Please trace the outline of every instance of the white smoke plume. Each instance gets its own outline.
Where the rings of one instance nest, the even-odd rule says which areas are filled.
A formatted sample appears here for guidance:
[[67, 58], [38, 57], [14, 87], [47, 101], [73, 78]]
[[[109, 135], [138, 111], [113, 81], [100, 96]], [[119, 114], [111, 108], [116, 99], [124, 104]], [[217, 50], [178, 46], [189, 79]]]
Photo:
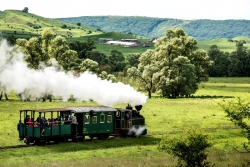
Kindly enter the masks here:
[[139, 136], [141, 135], [146, 128], [146, 126], [140, 126], [137, 128], [133, 126], [129, 129], [128, 135], [132, 135], [133, 134], [138, 137]]
[[101, 105], [112, 106], [118, 104], [129, 103], [133, 106], [138, 105], [142, 105], [146, 103], [147, 97], [143, 94], [133, 89], [130, 85], [126, 85], [120, 82], [116, 83], [110, 82], [112, 81], [102, 80], [96, 75], [86, 72], [82, 74], [78, 77], [76, 77], [70, 72], [66, 73], [62, 71], [58, 71], [55, 67], [47, 67], [42, 70], [36, 70], [28, 68], [26, 63], [23, 59], [25, 55], [19, 52], [13, 52], [13, 47], [8, 46], [7, 42], [3, 40], [0, 43], [0, 81], [1, 85], [6, 87], [8, 91], [13, 91], [18, 94], [24, 92], [28, 93], [31, 97], [40, 97], [46, 93], [50, 93], [54, 96], [59, 96], [66, 100], [72, 95], [80, 101], [87, 101], [92, 100], [96, 102]]

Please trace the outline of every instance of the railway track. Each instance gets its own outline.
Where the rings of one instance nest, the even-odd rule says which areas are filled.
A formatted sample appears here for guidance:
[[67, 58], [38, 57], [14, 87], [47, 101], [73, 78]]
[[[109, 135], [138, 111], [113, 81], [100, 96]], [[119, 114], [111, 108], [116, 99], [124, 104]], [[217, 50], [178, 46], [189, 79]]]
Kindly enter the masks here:
[[35, 146], [31, 144], [32, 145], [19, 145], [5, 146], [1, 146], [0, 149], [1, 150], [11, 149], [16, 148], [21, 148]]

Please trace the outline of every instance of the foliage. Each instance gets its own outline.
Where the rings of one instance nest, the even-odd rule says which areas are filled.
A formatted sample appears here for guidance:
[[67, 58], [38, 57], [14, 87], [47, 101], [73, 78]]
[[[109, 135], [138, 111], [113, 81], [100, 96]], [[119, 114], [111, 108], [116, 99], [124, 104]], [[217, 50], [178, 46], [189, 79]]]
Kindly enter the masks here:
[[80, 16], [82, 17], [66, 18], [59, 18], [58, 20], [69, 23], [74, 23], [78, 22], [86, 25], [101, 29], [105, 31], [112, 32], [118, 32], [134, 34], [138, 34], [142, 36], [153, 38], [154, 37], [160, 37], [164, 35], [165, 28], [166, 29], [174, 28], [178, 27], [182, 29], [189, 35], [199, 40], [209, 40], [223, 37], [226, 38], [233, 38], [237, 36], [246, 36], [250, 37], [250, 27], [248, 26], [250, 22], [249, 20], [186, 20], [167, 18], [153, 18], [149, 17], [129, 16]]
[[147, 50], [146, 52], [141, 54], [139, 58], [139, 61], [138, 68], [134, 67], [129, 68], [127, 71], [129, 77], [133, 80], [137, 81], [139, 90], [144, 91], [148, 92], [148, 96], [150, 99], [152, 95], [151, 94], [155, 91], [153, 81], [153, 77], [155, 72], [159, 71], [159, 69], [155, 64], [155, 54], [154, 50]]
[[85, 59], [80, 65], [80, 71], [82, 72], [89, 71], [95, 73], [97, 73], [99, 71], [98, 64], [98, 63], [90, 59]]
[[73, 50], [66, 50], [61, 56], [58, 60], [58, 63], [62, 66], [65, 71], [67, 71], [71, 70], [71, 63], [75, 61], [76, 59], [77, 61], [77, 52]]
[[208, 56], [206, 52], [202, 50], [197, 50], [197, 41], [193, 38], [187, 35], [182, 29], [177, 28], [175, 29], [168, 29], [165, 36], [158, 39], [154, 51], [149, 50], [142, 54], [139, 59], [139, 63], [138, 68], [134, 67], [128, 69], [128, 75], [133, 79], [137, 79], [140, 89], [146, 90], [150, 99], [151, 95], [151, 92], [156, 92], [160, 94], [164, 97], [173, 97], [173, 98], [186, 96], [187, 97], [194, 93], [198, 88], [198, 84], [202, 81], [208, 81], [208, 77], [207, 70], [211, 63]]
[[29, 11], [28, 7], [24, 7], [24, 10], [23, 8], [22, 12], [27, 13], [28, 13], [28, 9]]
[[[249, 146], [250, 144], [250, 107], [250, 102], [247, 102], [241, 99], [242, 98], [237, 98], [239, 99], [235, 102], [230, 102], [227, 104], [221, 104], [221, 105], [223, 109], [226, 113], [228, 118], [238, 126], [242, 129], [243, 134], [247, 137]], [[247, 149], [248, 146], [244, 144], [244, 147]], [[249, 151], [250, 153], [250, 150], [248, 150]]]
[[103, 71], [98, 75], [101, 79], [110, 81], [115, 82], [116, 81], [116, 77], [114, 75], [110, 74], [109, 74], [105, 71]]
[[214, 61], [213, 62], [212, 66], [209, 69], [209, 76], [213, 77], [218, 77], [229, 76], [230, 74], [230, 69], [231, 61], [229, 55], [229, 53], [227, 52], [220, 51], [217, 45], [212, 45], [208, 51], [208, 53], [210, 60]]
[[89, 52], [96, 48], [95, 46], [95, 42], [89, 38], [88, 38], [86, 42], [74, 41], [69, 43], [69, 45], [70, 49], [74, 50], [78, 53], [78, 57], [79, 59], [83, 59], [87, 58], [86, 54], [88, 53], [86, 52]]
[[56, 37], [52, 39], [50, 45], [49, 50], [49, 54], [51, 58], [55, 58], [58, 62], [59, 60], [60, 59], [61, 59], [62, 54], [66, 52], [68, 49], [69, 51], [69, 48], [67, 44], [67, 42], [65, 38], [60, 36], [56, 36]]
[[72, 63], [76, 62], [77, 58], [77, 52], [69, 49], [66, 39], [64, 37], [58, 36], [54, 37], [53, 31], [50, 29], [45, 29], [43, 33], [41, 38], [33, 37], [28, 40], [24, 39], [17, 39], [16, 42], [15, 48], [25, 53], [25, 60], [28, 64], [29, 67], [35, 69], [39, 69], [42, 61], [45, 65], [49, 66], [52, 60], [55, 59], [58, 63], [60, 65], [64, 68], [63, 69], [67, 71], [72, 70]]
[[137, 67], [139, 63], [139, 56], [140, 58], [141, 54], [129, 54], [127, 57], [129, 65], [131, 66], [129, 67]]
[[[200, 132], [193, 130], [189, 130], [185, 132], [184, 132], [182, 136], [180, 138], [176, 139], [177, 138], [171, 139], [165, 138], [160, 141], [158, 145], [158, 149], [161, 151], [165, 151], [170, 154], [178, 158], [179, 160], [178, 162], [179, 166], [196, 167], [196, 166], [201, 167], [210, 166], [210, 162], [207, 161], [207, 155], [204, 150], [212, 146], [212, 144], [208, 142], [208, 137]], [[181, 163], [185, 161], [185, 164]]]
[[170, 29], [166, 31], [166, 36], [159, 38], [155, 46], [156, 54], [156, 63], [160, 70], [155, 73], [154, 80], [156, 91], [160, 92], [164, 97], [170, 97], [189, 96], [194, 93], [198, 88], [197, 84], [201, 82], [201, 80], [206, 81], [208, 80], [208, 76], [206, 73], [206, 69], [210, 63], [207, 54], [203, 51], [197, 50], [196, 46], [197, 42], [195, 39], [189, 36], [181, 29], [177, 28], [178, 29]]
[[208, 51], [209, 58], [214, 62], [210, 69], [209, 70], [209, 76], [217, 77], [226, 76], [250, 76], [250, 50], [246, 49], [248, 48], [244, 46], [244, 41], [240, 40], [236, 43], [236, 50], [230, 53], [221, 51], [220, 50], [217, 46], [218, 45], [212, 45]]
[[123, 70], [126, 65], [124, 56], [123, 56], [122, 52], [121, 52], [117, 50], [111, 50], [110, 56], [109, 57], [109, 61], [111, 65], [113, 73], [114, 72], [116, 72], [123, 71]]

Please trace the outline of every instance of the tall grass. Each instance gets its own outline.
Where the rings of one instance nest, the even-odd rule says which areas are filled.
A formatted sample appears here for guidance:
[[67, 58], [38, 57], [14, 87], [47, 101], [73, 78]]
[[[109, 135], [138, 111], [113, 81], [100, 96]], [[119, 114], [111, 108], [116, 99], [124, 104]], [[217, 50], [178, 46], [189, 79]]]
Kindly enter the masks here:
[[[88, 138], [81, 143], [63, 143], [15, 149], [2, 149], [0, 152], [0, 166], [25, 166], [28, 164], [32, 166], [149, 166], [173, 166], [177, 164], [176, 159], [164, 152], [157, 151], [157, 143], [164, 137], [181, 137], [182, 131], [188, 128], [201, 130], [209, 136], [209, 140], [214, 145], [208, 152], [208, 160], [218, 166], [246, 166], [250, 164], [250, 155], [238, 152], [233, 148], [243, 151], [242, 144], [247, 141], [246, 137], [241, 133], [241, 130], [226, 118], [224, 112], [218, 104], [227, 102], [233, 100], [238, 96], [247, 98], [250, 85], [250, 78], [210, 78], [209, 83], [202, 83], [194, 98], [186, 98], [168, 99], [157, 96], [147, 100], [147, 102], [142, 108], [141, 113], [146, 119], [146, 124], [148, 131], [148, 135], [144, 137], [132, 138], [117, 138], [111, 137], [106, 140], [90, 140]], [[91, 105], [96, 105], [92, 102], [90, 103], [84, 102], [80, 103], [68, 102], [63, 102], [56, 100], [52, 102], [19, 102], [14, 94], [9, 98], [13, 100], [7, 101], [4, 100], [0, 102], [0, 124], [0, 146], [4, 146], [24, 144], [23, 141], [19, 141], [17, 135], [16, 125], [19, 119], [19, 110], [24, 109], [53, 108], [70, 106]], [[113, 107], [125, 107], [124, 103]]]

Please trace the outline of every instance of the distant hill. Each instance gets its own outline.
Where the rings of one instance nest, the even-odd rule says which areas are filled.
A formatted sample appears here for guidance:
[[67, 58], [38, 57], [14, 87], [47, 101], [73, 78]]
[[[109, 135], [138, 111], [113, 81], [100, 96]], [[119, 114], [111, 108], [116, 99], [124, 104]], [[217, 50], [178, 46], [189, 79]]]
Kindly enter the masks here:
[[160, 18], [124, 16], [84, 16], [80, 17], [58, 18], [58, 20], [69, 23], [79, 23], [100, 29], [106, 31], [111, 32], [132, 33], [151, 38], [154, 37], [164, 36], [165, 32], [168, 28], [177, 27], [181, 27], [188, 35], [192, 36], [198, 40], [210, 40], [220, 38], [233, 38], [239, 36], [243, 36], [250, 37], [250, 20], [187, 20], [164, 18]]
[[[111, 30], [106, 30], [107, 32], [101, 31], [104, 30], [100, 27], [98, 28], [94, 28], [90, 26], [87, 26], [83, 23], [77, 25], [76, 23], [80, 23], [79, 20], [74, 23], [71, 19], [72, 24], [64, 22], [64, 18], [62, 21], [53, 19], [46, 18], [30, 13], [25, 13], [19, 10], [7, 10], [0, 13], [0, 37], [7, 37], [11, 36], [29, 39], [34, 36], [40, 36], [44, 28], [50, 27], [55, 33], [66, 37], [67, 41], [73, 41], [78, 40], [83, 42], [88, 40], [89, 37], [96, 42], [97, 51], [98, 50], [108, 55], [112, 49], [116, 49], [122, 51], [125, 55], [135, 53], [141, 53], [149, 49], [153, 49], [155, 44], [148, 42], [150, 37], [140, 36], [139, 33], [134, 33], [132, 27], [127, 33], [122, 33], [119, 31], [115, 31], [115, 27], [119, 26], [117, 21], [117, 25], [112, 23], [109, 24]], [[216, 45], [223, 51], [229, 51], [227, 52], [235, 51], [236, 47], [236, 40], [245, 40], [246, 42], [245, 46], [250, 48], [250, 38], [245, 35], [243, 36], [238, 36], [234, 38], [229, 38], [233, 40], [228, 40], [228, 38], [214, 38], [211, 40], [199, 40], [197, 37], [198, 43], [198, 47], [201, 49], [208, 50], [211, 45]], [[105, 45], [99, 43], [99, 38], [112, 38], [115, 40], [119, 40], [123, 38], [136, 38], [142, 43], [146, 42], [149, 43], [150, 47], [143, 48], [139, 47], [131, 48], [125, 48], [121, 46]], [[133, 24], [136, 31], [145, 32], [147, 27], [151, 25], [151, 29], [152, 33], [156, 28], [153, 27], [165, 23], [163, 19], [159, 19], [161, 23], [157, 22], [157, 19], [153, 18], [141, 17], [134, 17], [136, 18], [141, 18], [141, 25], [135, 21]], [[123, 20], [120, 24], [128, 28], [125, 24], [131, 24], [129, 18], [127, 22]], [[202, 34], [207, 35], [204, 28], [204, 30], [200, 30]], [[183, 22], [180, 20], [175, 20], [175, 24]], [[103, 22], [101, 21], [107, 17], [103, 16], [100, 20], [100, 24]], [[162, 28], [163, 37], [166, 28]], [[93, 24], [97, 21], [93, 20]], [[142, 26], [142, 21], [145, 23]], [[148, 24], [149, 21], [153, 24]], [[148, 35], [151, 32], [147, 31]], [[69, 33], [73, 36], [68, 36]], [[199, 34], [198, 30], [195, 32]], [[133, 17], [127, 17], [132, 19]], [[175, 19], [169, 19], [173, 21]], [[245, 29], [249, 29], [246, 26]], [[118, 16], [114, 16], [115, 18]]]
[[16, 37], [29, 38], [33, 36], [40, 36], [44, 28], [51, 28], [55, 33], [63, 36], [71, 38], [74, 37], [78, 37], [88, 35], [88, 36], [92, 35], [101, 34], [104, 32], [100, 31], [99, 31], [92, 27], [83, 25], [79, 25], [67, 23], [57, 20], [46, 18], [30, 13], [25, 13], [20, 10], [6, 10], [0, 13], [0, 33], [2, 36], [6, 36], [13, 35]]

